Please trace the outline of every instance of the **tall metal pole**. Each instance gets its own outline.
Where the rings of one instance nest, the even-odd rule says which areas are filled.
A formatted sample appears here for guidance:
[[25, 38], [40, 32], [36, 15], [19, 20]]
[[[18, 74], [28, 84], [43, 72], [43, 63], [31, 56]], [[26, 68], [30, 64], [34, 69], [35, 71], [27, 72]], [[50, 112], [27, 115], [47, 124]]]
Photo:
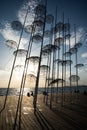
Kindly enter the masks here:
[[[64, 76], [64, 81], [65, 79], [64, 86], [64, 101], [65, 103], [65, 99], [66, 93], [65, 95], [66, 83], [66, 56], [65, 54], [64, 61], [64, 69], [65, 67]], [[65, 44], [64, 53], [66, 53], [66, 37], [65, 37], [64, 46]], [[64, 27], [65, 36], [66, 36], [66, 27]]]
[[64, 51], [64, 12], [63, 15], [63, 31], [62, 29], [63, 33], [63, 40], [62, 51], [62, 93], [61, 106], [65, 105], [64, 104], [64, 100], [63, 102], [64, 98], [64, 87], [63, 89], [64, 85], [64, 80], [63, 82], [64, 75], [64, 71], [63, 70], [64, 70], [63, 66], [64, 56], [63, 57]]
[[[43, 39], [42, 37], [41, 48], [40, 53], [40, 57], [39, 62], [37, 75], [35, 87], [35, 91], [33, 103], [34, 107], [34, 112], [36, 112], [37, 102], [37, 96], [39, 83], [40, 72], [40, 68], [41, 64], [42, 54], [43, 43]], [[45, 27], [46, 15], [46, 10], [47, 4], [47, 0], [46, 0], [46, 5], [45, 3], [46, 6], [45, 8], [45, 12], [44, 16], [45, 14], [44, 18], [45, 16], [44, 20], [43, 33], [43, 38], [44, 36], [44, 31]]]
[[[77, 101], [77, 96], [78, 84], [78, 67], [76, 66], [76, 78], [77, 76], [76, 81], [76, 99]], [[76, 44], [76, 25], [74, 25], [75, 38], [75, 46]], [[77, 56], [77, 47], [75, 48], [76, 50], [76, 64], [77, 66], [78, 61]]]
[[48, 97], [49, 87], [49, 82], [50, 84], [49, 80], [50, 82], [50, 77], [51, 73], [50, 75], [51, 71], [51, 52], [49, 55], [49, 64], [50, 68], [48, 74], [48, 83], [47, 92], [46, 105], [48, 105]]
[[[69, 83], [70, 87], [70, 101], [72, 104], [72, 85], [71, 78], [70, 79], [70, 85]], [[71, 42], [70, 37], [69, 35], [69, 50], [70, 50], [71, 46]], [[70, 70], [69, 68], [70, 74], [69, 73], [70, 76], [71, 77], [71, 73], [72, 69], [71, 71], [72, 65], [70, 63]], [[69, 58], [71, 62], [71, 55], [70, 51], [69, 52]], [[68, 31], [68, 32], [70, 36], [70, 27]], [[68, 20], [68, 25], [70, 22], [69, 21], [69, 17]]]
[[[45, 92], [47, 92], [47, 82], [48, 74], [50, 68], [51, 67], [47, 68], [46, 76], [45, 83]], [[48, 54], [47, 61], [47, 66], [49, 66], [49, 56]], [[44, 104], [46, 100], [46, 96], [48, 95], [44, 95]], [[49, 93], [47, 93], [47, 94], [48, 94]]]

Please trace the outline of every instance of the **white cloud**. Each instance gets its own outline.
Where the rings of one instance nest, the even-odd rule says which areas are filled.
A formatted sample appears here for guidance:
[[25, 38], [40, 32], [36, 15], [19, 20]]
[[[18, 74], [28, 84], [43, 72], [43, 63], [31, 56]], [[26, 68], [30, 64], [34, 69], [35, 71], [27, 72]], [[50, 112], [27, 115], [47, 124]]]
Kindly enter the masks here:
[[[0, 69], [0, 87], [3, 81], [3, 85], [5, 81], [7, 83], [6, 81], [8, 80], [7, 77], [9, 77], [10, 73], [9, 71], [3, 70]], [[3, 86], [2, 85], [2, 87], [3, 87]]]
[[[12, 40], [17, 42], [17, 44], [18, 44], [20, 36], [20, 32], [19, 32], [12, 30], [10, 23], [6, 22], [5, 21], [5, 25], [4, 28], [0, 30], [0, 32], [6, 41], [7, 40]], [[24, 48], [24, 45], [27, 44], [28, 40], [27, 38], [22, 37], [21, 41], [20, 48]]]
[[34, 19], [34, 14], [35, 16], [34, 11], [34, 9], [38, 2], [36, 1], [38, 0], [29, 0], [29, 1], [23, 4], [23, 5], [18, 12], [17, 16], [20, 22], [23, 24], [24, 22], [25, 16], [29, 5], [28, 16], [27, 14], [26, 24], [24, 25], [31, 25], [31, 23], [32, 23]]
[[[79, 42], [85, 43], [83, 42], [87, 40], [86, 35], [86, 30], [83, 28], [81, 27], [77, 29], [76, 32], [76, 40], [77, 44]], [[75, 44], [75, 33], [73, 31], [71, 34], [71, 39], [70, 40], [71, 46], [74, 46]], [[69, 45], [69, 41], [66, 41], [66, 44]]]
[[80, 56], [83, 58], [87, 58], [87, 53], [84, 53]]
[[4, 75], [10, 73], [8, 71], [0, 69], [0, 76], [3, 76], [1, 75], [5, 76]]
[[[39, 0], [27, 0], [29, 1], [23, 4], [23, 5], [20, 9], [17, 14], [18, 19], [23, 25], [25, 17], [27, 9], [28, 5], [29, 6], [28, 17], [27, 15], [26, 24], [27, 25], [31, 24], [34, 18], [34, 9], [37, 4], [37, 1]], [[11, 24], [9, 23], [7, 22], [9, 21], [3, 21], [3, 26], [3, 27], [2, 29], [0, 25], [0, 33], [3, 37], [5, 40], [12, 40], [16, 42], [18, 43], [16, 44], [18, 44], [20, 36], [20, 32], [15, 31], [11, 28]], [[24, 48], [25, 46], [26, 45], [27, 45], [29, 39], [27, 38], [25, 38], [24, 34], [23, 37], [21, 39], [21, 43], [19, 48]], [[0, 23], [1, 26], [2, 24], [2, 23]]]

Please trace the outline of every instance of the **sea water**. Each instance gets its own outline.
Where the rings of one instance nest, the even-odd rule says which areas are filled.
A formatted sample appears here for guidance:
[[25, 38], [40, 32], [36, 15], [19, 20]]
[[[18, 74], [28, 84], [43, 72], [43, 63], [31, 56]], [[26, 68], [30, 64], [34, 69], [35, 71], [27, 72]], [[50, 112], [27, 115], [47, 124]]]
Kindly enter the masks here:
[[[9, 88], [8, 95], [12, 95], [10, 96], [14, 95], [12, 96], [18, 96], [20, 93], [20, 88]], [[67, 87], [63, 87], [63, 91], [66, 92], [70, 92], [72, 89], [72, 92], [75, 92], [76, 88], [77, 87], [73, 86], [70, 88], [69, 86]], [[78, 86], [79, 93], [80, 91], [82, 94], [85, 90], [87, 93], [87, 86]], [[7, 88], [0, 88], [0, 96], [5, 96], [7, 91]], [[24, 88], [24, 90], [23, 95], [27, 95], [27, 93], [33, 91], [34, 93], [34, 88], [30, 89], [32, 88]], [[38, 88], [38, 93], [40, 93], [40, 94], [44, 92], [42, 91], [46, 91], [45, 90], [42, 86], [42, 88]], [[55, 94], [57, 92], [57, 88], [56, 87], [52, 89], [52, 90]], [[62, 87], [59, 87], [58, 90], [59, 93], [63, 92], [62, 91]], [[49, 94], [51, 91], [51, 87], [50, 89], [49, 87]]]

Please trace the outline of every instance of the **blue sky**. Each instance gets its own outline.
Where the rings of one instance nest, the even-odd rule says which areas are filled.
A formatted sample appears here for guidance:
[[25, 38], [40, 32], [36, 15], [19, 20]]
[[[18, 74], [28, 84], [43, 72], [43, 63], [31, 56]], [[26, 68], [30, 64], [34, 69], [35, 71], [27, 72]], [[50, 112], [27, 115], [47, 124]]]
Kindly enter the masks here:
[[[6, 40], [13, 40], [17, 42], [18, 43], [19, 38], [20, 34], [20, 30], [19, 32], [12, 30], [11, 26], [11, 22], [17, 20], [21, 22], [23, 24], [25, 14], [27, 5], [25, 0], [1, 0], [0, 3], [0, 61], [1, 59], [0, 68], [0, 87], [4, 87], [7, 85], [9, 78], [12, 62], [14, 58], [13, 53], [15, 49], [8, 49], [10, 48], [6, 46]], [[58, 11], [58, 21], [61, 21], [62, 17], [62, 13], [64, 12], [65, 16], [65, 22], [67, 22], [69, 16], [71, 27], [71, 35], [72, 33], [71, 42], [72, 47], [74, 44], [74, 37], [73, 39], [74, 34], [73, 33], [74, 29], [74, 24], [76, 24], [77, 28], [77, 42], [81, 42], [83, 44], [78, 53], [78, 58], [79, 62], [84, 64], [84, 66], [80, 71], [79, 69], [79, 74], [81, 79], [80, 84], [82, 84], [87, 85], [86, 76], [87, 78], [87, 9], [86, 4], [87, 6], [87, 1], [85, 0], [48, 0], [47, 11], [48, 15], [49, 14], [53, 13], [51, 14], [55, 15], [55, 10], [57, 5]], [[31, 23], [33, 19], [33, 12], [32, 8], [36, 7], [35, 6], [35, 0], [27, 0], [30, 5], [30, 10], [26, 24], [27, 25]], [[24, 33], [23, 38], [22, 36], [21, 47], [19, 48], [26, 48], [28, 40], [28, 34]], [[33, 50], [34, 54], [37, 54], [37, 48], [40, 46], [35, 44]], [[20, 59], [23, 60], [23, 58]], [[36, 52], [35, 50], [36, 48]]]

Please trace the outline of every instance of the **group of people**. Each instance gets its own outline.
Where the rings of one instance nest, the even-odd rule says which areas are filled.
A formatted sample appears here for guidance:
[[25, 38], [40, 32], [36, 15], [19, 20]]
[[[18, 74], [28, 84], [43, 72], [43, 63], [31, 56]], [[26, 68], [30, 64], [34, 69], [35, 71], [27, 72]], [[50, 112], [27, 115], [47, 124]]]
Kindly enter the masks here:
[[[34, 96], [34, 94], [32, 90], [31, 92], [27, 92], [27, 96], [30, 97], [30, 96]], [[43, 95], [47, 96], [49, 94], [45, 91], [43, 91]]]

